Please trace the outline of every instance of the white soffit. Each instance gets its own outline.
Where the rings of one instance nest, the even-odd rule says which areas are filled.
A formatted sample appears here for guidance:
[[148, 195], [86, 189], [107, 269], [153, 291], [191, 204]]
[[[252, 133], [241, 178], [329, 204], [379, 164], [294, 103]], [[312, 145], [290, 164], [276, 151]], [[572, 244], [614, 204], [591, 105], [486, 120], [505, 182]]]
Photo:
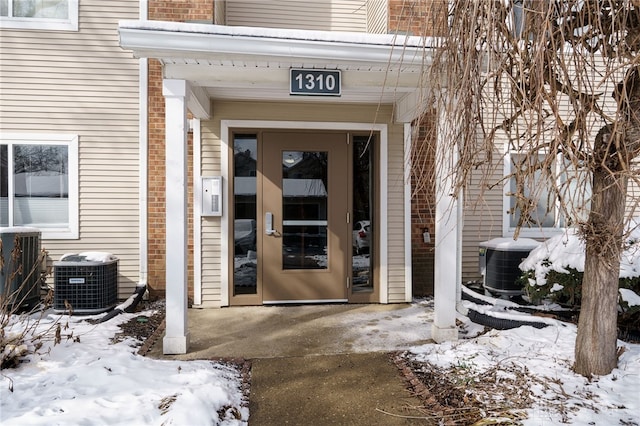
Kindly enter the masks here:
[[[313, 97], [313, 101], [394, 103], [423, 85], [424, 68], [429, 65], [433, 40], [428, 38], [374, 34], [226, 26], [152, 21], [121, 21], [119, 28], [121, 48], [133, 51], [134, 56], [154, 58], [163, 62], [165, 78], [190, 80], [191, 84], [204, 88], [209, 96], [218, 99], [243, 99], [284, 100], [293, 98], [289, 95], [289, 68], [342, 69], [342, 96], [338, 99], [331, 97]], [[296, 97], [295, 100], [309, 100], [309, 97]]]

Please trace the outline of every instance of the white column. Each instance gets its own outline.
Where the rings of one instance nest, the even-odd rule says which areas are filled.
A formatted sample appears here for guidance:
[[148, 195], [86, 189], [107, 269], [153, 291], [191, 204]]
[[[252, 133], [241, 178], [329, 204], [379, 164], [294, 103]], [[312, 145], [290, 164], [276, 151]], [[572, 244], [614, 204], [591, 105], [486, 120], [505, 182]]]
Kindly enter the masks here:
[[452, 175], [457, 162], [457, 153], [450, 142], [445, 140], [453, 133], [446, 130], [455, 124], [450, 122], [451, 118], [444, 111], [439, 118], [436, 154], [436, 183], [435, 244], [434, 303], [435, 313], [432, 328], [432, 339], [439, 343], [445, 341], [458, 340], [458, 331], [456, 325], [456, 311], [458, 296], [458, 288], [461, 277], [461, 261], [460, 238], [462, 226], [461, 199], [452, 196], [454, 192]]
[[189, 344], [189, 334], [187, 324], [187, 252], [187, 136], [188, 132], [187, 109], [188, 83], [183, 80], [164, 79], [163, 84], [163, 94], [165, 98], [165, 130], [166, 198], [166, 315], [166, 332], [163, 341], [163, 354], [186, 354]]

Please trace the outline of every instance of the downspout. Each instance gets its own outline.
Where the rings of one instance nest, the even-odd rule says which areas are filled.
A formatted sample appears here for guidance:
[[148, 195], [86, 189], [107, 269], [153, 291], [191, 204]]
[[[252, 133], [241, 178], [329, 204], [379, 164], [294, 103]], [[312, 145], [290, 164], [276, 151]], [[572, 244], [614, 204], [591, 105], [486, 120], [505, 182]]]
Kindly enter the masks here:
[[[148, 195], [147, 177], [148, 173], [148, 159], [147, 154], [148, 146], [148, 58], [139, 58], [139, 65], [139, 141], [139, 181], [138, 185], [139, 199], [139, 276], [137, 285], [133, 293], [129, 298], [102, 317], [99, 322], [104, 322], [124, 312], [133, 312], [141, 299], [145, 297], [148, 282], [148, 252], [147, 245], [148, 233], [147, 229]], [[141, 0], [139, 4], [139, 15], [141, 20], [147, 21], [148, 1]]]
[[[139, 278], [138, 287], [147, 286], [148, 274], [148, 250], [147, 246], [148, 236], [148, 124], [148, 58], [140, 58], [139, 61]], [[139, 4], [139, 11], [140, 19], [146, 21], [148, 14], [148, 2], [145, 0], [141, 0]]]
[[193, 151], [193, 183], [194, 187], [193, 204], [193, 253], [194, 301], [193, 300], [194, 307], [202, 305], [202, 258], [201, 253], [202, 249], [201, 228], [201, 215], [202, 193], [201, 170], [201, 126], [200, 119], [194, 118], [190, 120], [190, 127], [192, 131]]

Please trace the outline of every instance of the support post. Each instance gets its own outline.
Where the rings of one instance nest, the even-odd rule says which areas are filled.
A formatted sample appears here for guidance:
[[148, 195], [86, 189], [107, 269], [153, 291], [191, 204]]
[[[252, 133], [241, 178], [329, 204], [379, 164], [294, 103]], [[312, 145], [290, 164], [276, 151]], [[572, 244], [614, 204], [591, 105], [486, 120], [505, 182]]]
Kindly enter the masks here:
[[166, 208], [166, 232], [166, 332], [163, 341], [163, 354], [186, 354], [189, 344], [189, 337], [187, 315], [187, 299], [188, 293], [187, 282], [187, 230], [187, 140], [188, 130], [187, 111], [188, 83], [184, 80], [164, 79], [163, 84], [163, 95], [165, 99], [165, 120]]
[[435, 246], [434, 321], [432, 327], [432, 340], [439, 342], [458, 340], [458, 332], [456, 324], [457, 304], [459, 296], [459, 288], [461, 277], [461, 256], [460, 239], [462, 226], [461, 199], [461, 194], [455, 194], [453, 174], [458, 158], [457, 153], [446, 140], [453, 133], [447, 129], [455, 125], [445, 111], [441, 113], [439, 119], [436, 153], [436, 183]]

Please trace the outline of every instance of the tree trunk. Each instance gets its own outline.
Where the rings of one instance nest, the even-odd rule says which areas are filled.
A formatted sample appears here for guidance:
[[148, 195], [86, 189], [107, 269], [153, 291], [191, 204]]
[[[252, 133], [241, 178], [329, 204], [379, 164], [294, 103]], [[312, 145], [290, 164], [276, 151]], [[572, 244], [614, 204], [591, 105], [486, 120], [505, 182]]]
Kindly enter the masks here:
[[628, 167], [628, 156], [624, 154], [626, 149], [618, 150], [619, 145], [610, 141], [613, 137], [609, 128], [603, 128], [596, 138], [594, 149], [596, 165], [593, 172], [592, 205], [587, 225], [582, 229], [586, 247], [585, 267], [582, 288], [582, 298], [575, 352], [575, 371], [584, 376], [609, 374], [617, 365], [617, 308], [620, 264], [624, 227], [627, 180], [626, 175], [621, 172]]
[[609, 374], [617, 365], [617, 329], [619, 272], [623, 240], [628, 176], [631, 162], [640, 152], [640, 66], [630, 68], [612, 95], [617, 102], [621, 120], [614, 126], [606, 126], [600, 130], [594, 142], [592, 204], [588, 222], [583, 231], [586, 244], [585, 270], [582, 286], [582, 298], [575, 352], [575, 371], [584, 376]]

